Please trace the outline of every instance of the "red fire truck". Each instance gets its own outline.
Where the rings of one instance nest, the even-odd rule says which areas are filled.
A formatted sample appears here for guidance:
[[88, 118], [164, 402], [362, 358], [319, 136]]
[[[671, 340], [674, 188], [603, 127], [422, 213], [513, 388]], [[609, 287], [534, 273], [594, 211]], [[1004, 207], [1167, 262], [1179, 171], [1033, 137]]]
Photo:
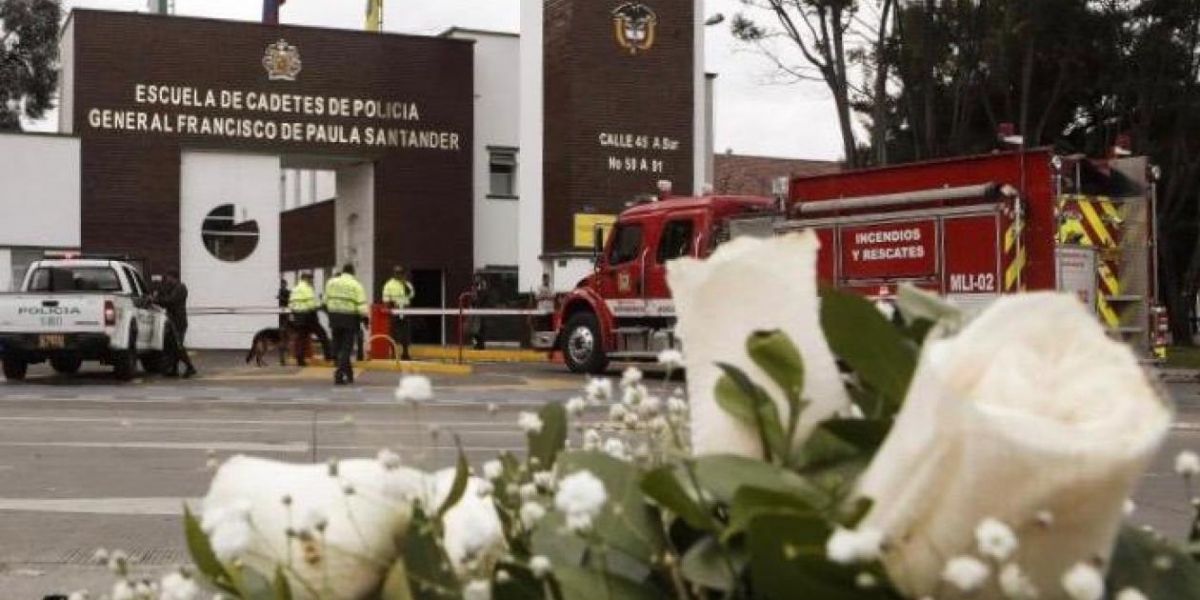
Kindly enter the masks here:
[[569, 369], [579, 372], [602, 372], [610, 360], [652, 360], [662, 350], [680, 346], [673, 334], [674, 308], [666, 282], [666, 262], [682, 256], [706, 257], [722, 242], [738, 236], [766, 237], [810, 228], [821, 239], [817, 273], [824, 282], [876, 298], [891, 296], [902, 283], [938, 292], [968, 310], [977, 310], [1001, 294], [1030, 290], [1061, 290], [1078, 294], [1115, 337], [1129, 342], [1146, 357], [1160, 356], [1165, 343], [1165, 319], [1156, 302], [1154, 192], [1157, 170], [1139, 156], [1099, 160], [1027, 150], [792, 179], [777, 198], [715, 195], [674, 199], [667, 194], [624, 210], [604, 245], [597, 234], [595, 270], [559, 302], [552, 331], [535, 333], [534, 346], [561, 352]]

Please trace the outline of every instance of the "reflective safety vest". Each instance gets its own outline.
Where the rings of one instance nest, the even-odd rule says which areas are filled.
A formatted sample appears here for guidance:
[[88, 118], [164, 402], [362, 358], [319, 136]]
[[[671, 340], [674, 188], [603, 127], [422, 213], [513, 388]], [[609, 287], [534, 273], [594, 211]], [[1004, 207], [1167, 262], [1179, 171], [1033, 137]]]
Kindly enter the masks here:
[[307, 313], [317, 311], [320, 307], [320, 303], [316, 296], [315, 290], [307, 283], [303, 281], [297, 283], [290, 293], [288, 303], [288, 308], [295, 313]]
[[383, 289], [383, 300], [385, 304], [394, 305], [400, 308], [405, 308], [411, 303], [412, 297], [416, 294], [412, 284], [407, 281], [392, 278], [387, 281]]
[[364, 316], [368, 315], [367, 299], [363, 287], [354, 277], [348, 274], [343, 274], [328, 281], [325, 288], [325, 306], [330, 314], [347, 314]]

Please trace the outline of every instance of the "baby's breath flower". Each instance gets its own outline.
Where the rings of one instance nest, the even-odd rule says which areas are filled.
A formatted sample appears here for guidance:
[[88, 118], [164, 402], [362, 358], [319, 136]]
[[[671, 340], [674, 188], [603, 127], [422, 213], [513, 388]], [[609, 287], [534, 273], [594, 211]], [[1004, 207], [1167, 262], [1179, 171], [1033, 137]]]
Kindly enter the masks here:
[[503, 477], [504, 471], [502, 463], [498, 460], [491, 460], [483, 464], [483, 473], [485, 477], [490, 480], [496, 480]]
[[520, 428], [528, 434], [535, 434], [540, 433], [543, 427], [543, 423], [541, 419], [536, 413], [528, 412], [520, 412], [518, 419], [518, 424]]
[[546, 556], [537, 555], [530, 558], [529, 566], [534, 576], [540, 579], [543, 578], [550, 573], [552, 566], [550, 561]]
[[1016, 563], [1010, 563], [1003, 567], [999, 575], [999, 585], [1007, 600], [1036, 600], [1039, 594], [1037, 588]]
[[605, 441], [603, 451], [616, 459], [627, 460], [627, 449], [623, 441], [614, 437]]
[[533, 480], [535, 485], [540, 488], [546, 490], [552, 490], [554, 485], [555, 479], [554, 473], [550, 471], [540, 471], [533, 474]]
[[681, 368], [685, 362], [682, 354], [679, 350], [669, 349], [660, 352], [657, 356], [657, 362], [669, 368]]
[[470, 582], [463, 588], [463, 596], [464, 600], [490, 600], [491, 596], [491, 584], [488, 580], [477, 579]]
[[494, 486], [492, 482], [488, 480], [481, 480], [476, 483], [475, 489], [477, 496], [482, 497], [480, 498], [491, 496], [494, 491]]
[[1135, 502], [1131, 499], [1127, 498], [1124, 502], [1123, 507], [1123, 512], [1124, 516], [1128, 517], [1132, 515], [1136, 510], [1136, 506]]
[[883, 540], [883, 533], [877, 530], [868, 528], [856, 530], [843, 529], [839, 527], [828, 539], [826, 545], [826, 555], [832, 561], [839, 564], [849, 564], [876, 560], [879, 556]]
[[525, 502], [521, 507], [519, 511], [520, 518], [525, 528], [530, 529], [539, 521], [544, 517], [546, 512], [543, 506], [535, 502]]
[[114, 585], [110, 594], [111, 600], [135, 600], [136, 594], [134, 587], [127, 580], [118, 580]]
[[1104, 584], [1103, 577], [1097, 568], [1091, 565], [1083, 563], [1077, 563], [1063, 575], [1061, 583], [1064, 589], [1072, 600], [1100, 600], [1104, 594]]
[[606, 378], [591, 378], [588, 382], [585, 388], [585, 395], [588, 401], [595, 403], [607, 401], [612, 398], [612, 381]]
[[990, 574], [990, 570], [988, 566], [976, 558], [968, 556], [958, 556], [947, 562], [942, 574], [942, 579], [964, 592], [971, 592], [981, 587]]
[[377, 461], [388, 471], [395, 470], [402, 466], [402, 461], [400, 456], [395, 452], [389, 449], [385, 448], [379, 451], [377, 455]]
[[595, 428], [589, 428], [584, 432], [583, 441], [583, 451], [594, 451], [599, 449], [602, 443], [602, 439], [600, 434]]
[[520, 486], [519, 493], [520, 498], [524, 501], [530, 501], [536, 498], [538, 494], [538, 489], [536, 485], [532, 483], [528, 483]]
[[637, 385], [643, 380], [643, 373], [635, 367], [628, 367], [623, 373], [620, 385], [625, 388]]
[[194, 580], [179, 572], [172, 572], [163, 577], [159, 585], [159, 600], [194, 600], [199, 596], [200, 590], [198, 586]]
[[574, 473], [562, 479], [559, 483], [559, 488], [555, 498], [555, 507], [567, 516], [567, 527], [573, 531], [583, 531], [589, 529], [594, 518], [598, 516], [607, 499], [607, 494], [603, 482], [587, 470]]
[[975, 531], [975, 536], [979, 551], [984, 556], [1001, 561], [1007, 560], [1018, 547], [1017, 537], [1009, 526], [993, 518], [987, 518], [978, 525]]
[[1182, 451], [1176, 456], [1174, 467], [1177, 474], [1189, 478], [1200, 473], [1200, 456], [1192, 451]]
[[400, 379], [399, 384], [395, 392], [395, 398], [401, 402], [420, 402], [429, 400], [433, 397], [432, 384], [428, 377], [417, 375], [406, 375]]
[[671, 396], [667, 402], [667, 408], [669, 413], [673, 416], [680, 416], [685, 415], [688, 411], [688, 405], [685, 400], [677, 396]]
[[1115, 600], [1148, 600], [1146, 596], [1139, 590], [1135, 588], [1125, 588], [1118, 593]]
[[624, 404], [615, 404], [610, 408], [609, 417], [611, 421], [620, 423], [623, 422], [628, 412]]
[[856, 586], [862, 589], [874, 589], [878, 584], [878, 580], [873, 574], [866, 572], [862, 572], [857, 575], [855, 580]]
[[627, 412], [624, 418], [624, 426], [631, 428], [636, 428], [640, 421], [640, 418], [637, 413], [633, 412]]
[[574, 397], [567, 401], [565, 407], [569, 415], [576, 416], [576, 417], [582, 415], [586, 407], [586, 400], [582, 397]]

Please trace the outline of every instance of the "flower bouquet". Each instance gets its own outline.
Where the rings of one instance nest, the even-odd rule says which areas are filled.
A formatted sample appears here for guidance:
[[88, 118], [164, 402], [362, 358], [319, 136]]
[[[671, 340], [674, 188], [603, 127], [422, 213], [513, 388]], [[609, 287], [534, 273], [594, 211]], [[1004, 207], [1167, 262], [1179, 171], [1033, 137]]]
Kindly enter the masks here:
[[[473, 470], [461, 453], [456, 468], [430, 474], [404, 467], [394, 453], [321, 465], [292, 465], [238, 457], [219, 467], [200, 517], [186, 516], [187, 542], [196, 567], [158, 585], [145, 585], [146, 597], [192, 600], [202, 587], [241, 600], [334, 599], [428, 600], [877, 599], [1200, 599], [1197, 530], [1189, 547], [1123, 523], [1131, 493], [1168, 431], [1173, 412], [1127, 348], [1113, 342], [1074, 297], [1042, 293], [1004, 297], [971, 319], [937, 297], [906, 288], [891, 306], [879, 307], [863, 298], [816, 286], [816, 238], [807, 234], [765, 240], [735, 239], [704, 262], [683, 259], [669, 270], [685, 347], [688, 390], [650, 389], [637, 370], [629, 369], [616, 387], [607, 379], [590, 380], [585, 395], [520, 416], [529, 446], [523, 456], [505, 453]], [[1183, 455], [1178, 466], [1188, 484], [1200, 467], [1195, 455]], [[430, 394], [427, 382], [410, 380], [400, 386], [406, 396]], [[137, 598], [134, 578], [123, 575], [120, 599]], [[659, 358], [671, 368], [682, 358], [670, 351]]]

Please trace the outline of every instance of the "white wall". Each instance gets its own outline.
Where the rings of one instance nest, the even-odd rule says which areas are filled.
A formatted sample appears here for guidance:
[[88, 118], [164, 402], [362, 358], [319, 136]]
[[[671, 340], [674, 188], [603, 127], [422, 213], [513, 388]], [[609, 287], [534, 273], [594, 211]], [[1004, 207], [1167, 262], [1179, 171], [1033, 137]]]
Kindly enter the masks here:
[[705, 185], [714, 182], [709, 168], [710, 144], [710, 118], [712, 97], [710, 93], [706, 73], [705, 49], [706, 17], [704, 0], [694, 0], [694, 86], [693, 169], [694, 195], [700, 195]]
[[65, 134], [73, 134], [74, 80], [74, 22], [73, 18], [68, 18], [67, 27], [62, 31], [59, 44], [60, 58], [60, 85], [58, 103], [59, 132]]
[[[280, 162], [278, 157], [208, 152], [184, 152], [181, 160], [180, 227], [181, 275], [189, 290], [189, 309], [194, 313], [205, 307], [251, 307], [274, 308], [280, 268], [280, 213], [279, 208]], [[238, 221], [257, 220], [260, 236], [256, 249], [245, 259], [236, 263], [222, 261], [211, 255], [203, 243], [201, 233], [203, 221], [212, 209], [226, 203], [235, 204]], [[195, 314], [189, 320], [188, 345], [197, 348], [247, 348], [257, 330], [277, 325], [276, 315], [236, 315], [206, 316]]]
[[543, 48], [543, 34], [544, 0], [521, 0], [521, 26], [519, 72], [520, 108], [519, 113], [521, 154], [518, 181], [520, 200], [519, 207], [518, 248], [519, 290], [536, 289], [540, 284], [542, 269], [540, 258], [543, 245], [543, 157], [544, 153], [543, 90], [544, 71]]
[[4, 249], [0, 249], [0, 293], [13, 291], [12, 255], [10, 250]]
[[[474, 265], [477, 269], [486, 266], [518, 266], [519, 207], [523, 200], [487, 198], [490, 186], [489, 146], [518, 148], [521, 142], [518, 117], [520, 113], [520, 95], [516, 86], [521, 52], [520, 42], [516, 35], [454, 29], [449, 37], [474, 40], [475, 76], [474, 221]], [[521, 193], [519, 186], [524, 174], [521, 170], [526, 158], [518, 151], [517, 195]]]
[[16, 134], [0, 134], [0, 246], [60, 247], [77, 248], [80, 244], [80, 141], [76, 138], [52, 135]]
[[357, 272], [356, 277], [363, 286], [369, 298], [374, 298], [374, 166], [370, 163], [337, 170], [337, 199], [335, 205], [335, 235], [337, 254], [337, 268], [346, 263], [353, 263]]

